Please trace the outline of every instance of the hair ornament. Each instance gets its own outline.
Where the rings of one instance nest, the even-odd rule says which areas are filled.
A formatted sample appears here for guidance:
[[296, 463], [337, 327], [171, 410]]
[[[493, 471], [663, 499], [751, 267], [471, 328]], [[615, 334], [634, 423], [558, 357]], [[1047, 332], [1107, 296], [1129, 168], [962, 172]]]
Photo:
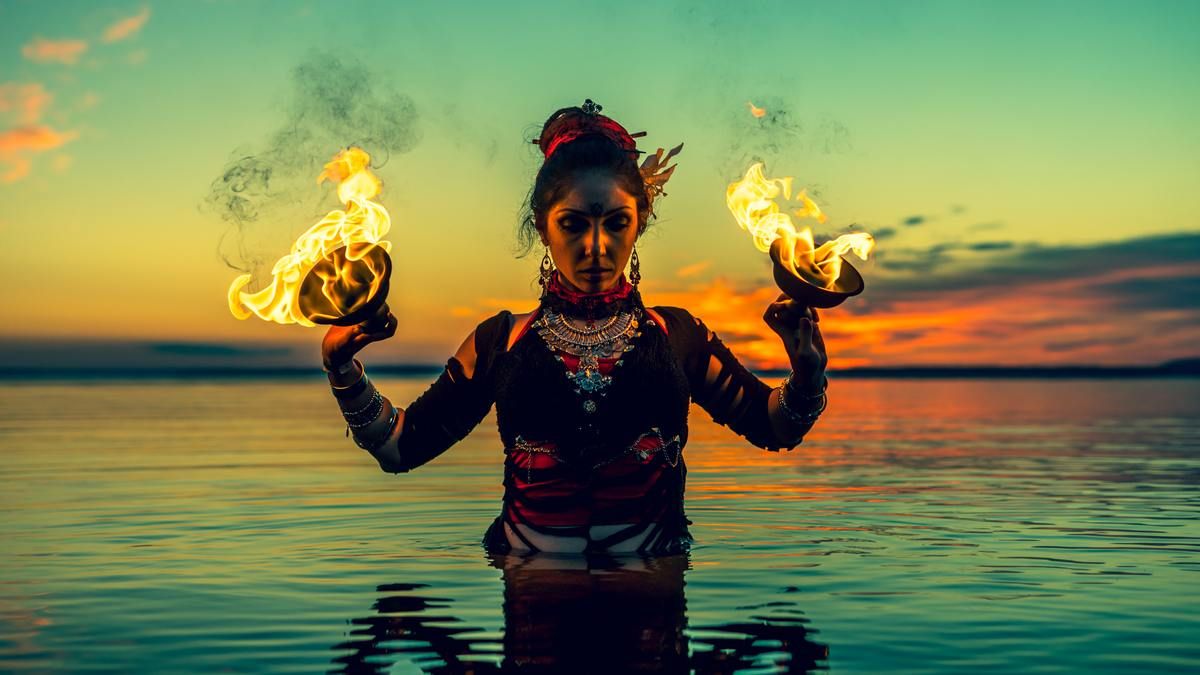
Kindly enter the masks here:
[[649, 197], [652, 203], [656, 198], [667, 195], [663, 188], [672, 175], [677, 165], [666, 166], [666, 164], [682, 150], [683, 142], [664, 154], [664, 149], [659, 147], [654, 155], [647, 155], [639, 170], [642, 176]]

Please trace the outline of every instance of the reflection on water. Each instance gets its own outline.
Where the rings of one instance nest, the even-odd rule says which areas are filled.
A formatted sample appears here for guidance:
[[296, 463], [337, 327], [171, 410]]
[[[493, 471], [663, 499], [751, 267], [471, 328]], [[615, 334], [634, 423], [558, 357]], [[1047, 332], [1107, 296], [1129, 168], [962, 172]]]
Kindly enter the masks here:
[[801, 673], [819, 668], [827, 655], [827, 647], [809, 640], [807, 631], [792, 602], [775, 601], [737, 623], [692, 627], [689, 645], [684, 583], [687, 555], [648, 558], [594, 558], [586, 561], [567, 557], [498, 555], [489, 557], [491, 565], [503, 571], [503, 635], [494, 637], [455, 618], [452, 599], [432, 595], [437, 590], [419, 582], [381, 585], [371, 616], [353, 620], [352, 638], [333, 647], [350, 653], [335, 658], [340, 673], [384, 673], [394, 665], [397, 656], [405, 656], [429, 673], [491, 672], [602, 673], [651, 672], [682, 673], [730, 673], [751, 669]]
[[[593, 560], [592, 569], [546, 567], [546, 560], [485, 557], [479, 540], [501, 506], [502, 455], [493, 417], [445, 456], [409, 475], [388, 475], [344, 437], [337, 408], [318, 377], [311, 381], [168, 382], [8, 385], [0, 397], [0, 672], [456, 672], [463, 663], [480, 672], [553, 662], [635, 672], [639, 663], [676, 671], [1026, 672], [1171, 672], [1200, 670], [1200, 576], [1200, 380], [972, 381], [835, 381], [829, 409], [812, 436], [792, 453], [767, 453], [748, 446], [692, 409], [686, 509], [697, 544], [689, 555], [619, 568]], [[380, 378], [389, 395], [410, 401], [428, 382]]]

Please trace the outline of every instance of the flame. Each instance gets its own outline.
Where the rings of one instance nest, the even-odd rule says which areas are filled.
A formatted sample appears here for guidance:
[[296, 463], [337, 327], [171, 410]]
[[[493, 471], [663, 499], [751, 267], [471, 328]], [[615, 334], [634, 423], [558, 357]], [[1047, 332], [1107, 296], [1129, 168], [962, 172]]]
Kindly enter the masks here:
[[[383, 281], [380, 249], [384, 253], [391, 251], [391, 242], [381, 241], [390, 229], [390, 216], [383, 206], [371, 200], [381, 192], [382, 182], [369, 170], [370, 156], [360, 148], [352, 147], [339, 153], [324, 168], [316, 182], [336, 181], [338, 197], [347, 209], [331, 211], [296, 240], [288, 254], [278, 260], [272, 270], [273, 279], [269, 286], [255, 293], [249, 293], [242, 290], [253, 278], [250, 274], [241, 275], [231, 283], [228, 296], [230, 310], [239, 320], [253, 316], [282, 324], [316, 325], [310, 318], [346, 315], [356, 305], [361, 305]], [[309, 283], [313, 290], [305, 293], [301, 290], [311, 271], [321, 284]]]
[[747, 104], [752, 115], [756, 118], [761, 118], [765, 116], [767, 111], [763, 108], [757, 107], [753, 103], [748, 101]]
[[[781, 195], [786, 199], [791, 199], [792, 177], [768, 179], [764, 176], [762, 163], [754, 163], [742, 179], [730, 184], [727, 191], [727, 205], [740, 226], [750, 233], [757, 249], [768, 253], [776, 240], [782, 240], [780, 259], [808, 282], [827, 289], [834, 288], [841, 271], [842, 257], [851, 251], [865, 261], [874, 246], [874, 238], [868, 233], [862, 232], [846, 234], [819, 246], [815, 246], [811, 229], [806, 227], [798, 231], [787, 213], [782, 213], [775, 199]], [[794, 213], [800, 218], [812, 218], [824, 224], [828, 218], [802, 189], [794, 199], [802, 204]]]

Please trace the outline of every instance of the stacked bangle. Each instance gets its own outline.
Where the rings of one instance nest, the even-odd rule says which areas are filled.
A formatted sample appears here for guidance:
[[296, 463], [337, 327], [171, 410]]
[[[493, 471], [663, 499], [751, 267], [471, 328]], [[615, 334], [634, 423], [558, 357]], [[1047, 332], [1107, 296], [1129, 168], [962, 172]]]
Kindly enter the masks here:
[[[805, 426], [813, 424], [825, 410], [827, 403], [826, 391], [828, 383], [827, 377], [824, 381], [821, 391], [812, 395], [803, 395], [795, 393], [791, 383], [791, 376], [777, 387], [779, 391], [778, 400], [780, 409], [786, 414], [790, 421], [799, 426]], [[793, 399], [789, 402], [789, 397]]]
[[[339, 386], [331, 384], [331, 388], [335, 397], [340, 401], [356, 399], [371, 384], [361, 363], [354, 359], [349, 365], [357, 365], [359, 372], [359, 377], [353, 384], [345, 386]], [[327, 372], [334, 373], [345, 374], [347, 367], [344, 365], [334, 370], [327, 370]]]
[[363, 428], [373, 423], [379, 416], [383, 409], [383, 398], [378, 390], [373, 390], [370, 400], [366, 404], [360, 408], [352, 411], [342, 410], [343, 415], [349, 427], [356, 429]]
[[[346, 434], [353, 437], [355, 443], [364, 450], [373, 451], [379, 448], [390, 438], [399, 415], [399, 409], [389, 404], [391, 411], [384, 431], [378, 438], [362, 438], [358, 432], [367, 428], [377, 421], [385, 406], [385, 400], [366, 374], [363, 365], [355, 359], [349, 364], [327, 371], [342, 374], [349, 372], [351, 365], [356, 365], [360, 373], [359, 377], [353, 384], [345, 386], [330, 385], [334, 395], [338, 401], [347, 425]], [[371, 392], [368, 401], [356, 410], [346, 410], [344, 403], [360, 398], [367, 390]]]
[[386, 425], [386, 430], [378, 437], [374, 439], [365, 439], [360, 437], [357, 433], [353, 434], [354, 443], [363, 449], [372, 452], [382, 446], [391, 436], [399, 415], [399, 410], [392, 405], [392, 410]]

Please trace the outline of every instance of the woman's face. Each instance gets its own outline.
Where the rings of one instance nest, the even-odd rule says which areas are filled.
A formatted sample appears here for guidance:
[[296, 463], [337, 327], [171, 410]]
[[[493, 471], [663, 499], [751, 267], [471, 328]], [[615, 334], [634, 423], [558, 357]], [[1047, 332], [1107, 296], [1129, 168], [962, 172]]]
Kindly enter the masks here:
[[572, 187], [562, 200], [550, 206], [541, 242], [549, 247], [551, 257], [565, 282], [579, 291], [593, 293], [610, 289], [616, 284], [630, 257], [638, 235], [637, 203], [634, 197], [621, 188], [609, 172], [590, 170], [575, 175]]

